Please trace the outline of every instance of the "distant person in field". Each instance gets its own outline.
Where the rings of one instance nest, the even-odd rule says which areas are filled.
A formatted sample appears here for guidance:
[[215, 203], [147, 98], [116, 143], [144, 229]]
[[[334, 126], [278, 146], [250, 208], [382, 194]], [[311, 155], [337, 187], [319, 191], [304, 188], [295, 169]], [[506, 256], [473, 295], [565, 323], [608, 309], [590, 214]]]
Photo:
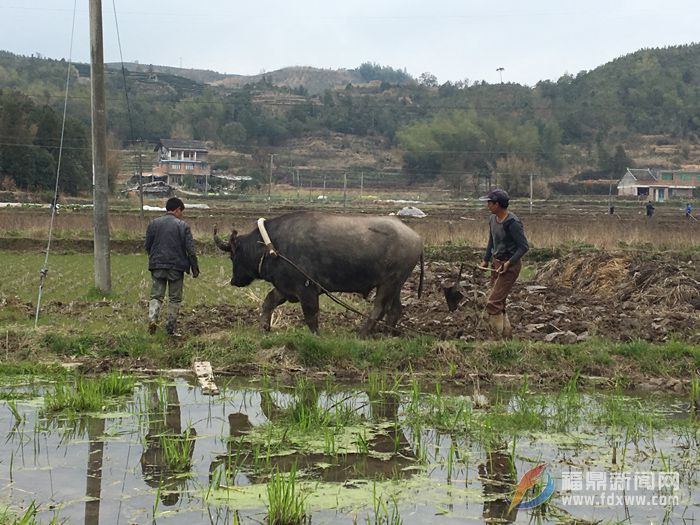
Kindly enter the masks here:
[[55, 196], [52, 200], [49, 208], [52, 214], [58, 215], [59, 213], [59, 208], [60, 206], [58, 202], [58, 196]]
[[686, 219], [690, 219], [692, 216], [692, 207], [691, 203], [687, 203], [687, 205], [685, 211], [685, 215]]
[[166, 324], [166, 332], [171, 336], [176, 336], [177, 319], [183, 294], [184, 273], [192, 272], [194, 279], [200, 275], [193, 239], [189, 225], [182, 218], [185, 206], [182, 200], [173, 196], [166, 203], [166, 214], [150, 222], [147, 228], [145, 246], [149, 256], [149, 267], [152, 277], [152, 284], [148, 314], [149, 322], [149, 333], [154, 334], [157, 328], [160, 313], [167, 287], [169, 301]]
[[516, 215], [508, 210], [509, 202], [509, 196], [507, 192], [501, 189], [494, 189], [478, 200], [485, 201], [487, 207], [491, 214], [489, 220], [489, 238], [487, 248], [481, 266], [487, 268], [491, 265], [493, 269], [491, 276], [491, 289], [486, 306], [486, 311], [488, 315], [489, 325], [496, 336], [508, 338], [512, 336], [512, 327], [506, 311], [506, 300], [514, 285], [521, 270], [521, 258], [529, 250], [529, 246], [522, 223]]
[[646, 205], [646, 217], [651, 218], [653, 215], [655, 208], [653, 205], [654, 204], [650, 201], [648, 201], [648, 202]]

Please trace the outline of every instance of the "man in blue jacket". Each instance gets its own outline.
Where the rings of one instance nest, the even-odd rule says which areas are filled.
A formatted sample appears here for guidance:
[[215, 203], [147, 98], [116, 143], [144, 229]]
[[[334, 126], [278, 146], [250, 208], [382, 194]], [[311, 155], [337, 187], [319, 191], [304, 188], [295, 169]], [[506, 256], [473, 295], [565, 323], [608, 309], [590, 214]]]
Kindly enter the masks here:
[[512, 327], [506, 312], [506, 300], [521, 270], [521, 258], [530, 248], [524, 232], [523, 224], [515, 214], [508, 210], [509, 202], [509, 194], [503, 189], [494, 189], [478, 200], [486, 201], [487, 207], [491, 214], [489, 220], [489, 238], [487, 248], [481, 266], [487, 268], [492, 264], [491, 282], [492, 288], [485, 308], [488, 315], [489, 325], [497, 337], [509, 338], [512, 334]]
[[189, 225], [182, 218], [185, 206], [181, 199], [174, 197], [166, 201], [166, 214], [150, 222], [147, 228], [145, 247], [149, 257], [149, 267], [152, 277], [151, 299], [149, 305], [149, 333], [155, 333], [162, 304], [167, 288], [169, 301], [165, 332], [172, 336], [178, 335], [176, 331], [178, 313], [182, 299], [184, 274], [192, 271], [192, 276], [196, 279], [200, 273], [193, 239]]

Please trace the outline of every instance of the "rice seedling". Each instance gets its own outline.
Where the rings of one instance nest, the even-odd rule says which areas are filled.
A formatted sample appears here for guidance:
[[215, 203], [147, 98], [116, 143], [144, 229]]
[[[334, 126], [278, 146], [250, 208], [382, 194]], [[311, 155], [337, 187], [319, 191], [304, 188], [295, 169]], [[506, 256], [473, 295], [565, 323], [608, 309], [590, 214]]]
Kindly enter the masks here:
[[376, 482], [373, 482], [372, 507], [372, 516], [366, 516], [366, 525], [402, 525], [403, 521], [398, 509], [398, 504], [395, 496], [391, 496], [389, 500], [385, 502], [383, 498], [377, 494], [376, 486]]
[[697, 376], [694, 376], [691, 381], [691, 391], [690, 395], [691, 405], [693, 408], [696, 416], [700, 415], [700, 381]]
[[268, 525], [297, 525], [306, 524], [311, 522], [310, 515], [308, 515], [305, 506], [305, 497], [300, 493], [296, 477], [296, 464], [293, 464], [289, 475], [284, 475], [275, 469], [272, 474], [267, 484], [268, 508], [267, 521]]
[[64, 411], [78, 413], [100, 411], [104, 405], [104, 398], [96, 381], [79, 378], [76, 382], [74, 386], [62, 382], [55, 385], [53, 391], [46, 393], [44, 407], [49, 412], [57, 412]]
[[371, 402], [380, 398], [381, 393], [387, 390], [387, 386], [388, 380], [386, 372], [380, 372], [372, 370], [368, 373], [367, 384], [367, 394]]
[[[4, 524], [21, 525], [37, 525], [38, 523], [36, 516], [39, 509], [35, 502], [33, 500], [22, 515], [18, 516], [12, 515], [10, 509], [6, 508], [0, 515], [0, 523]], [[54, 525], [60, 522], [57, 513], [52, 518], [48, 523], [50, 525]]]
[[173, 472], [178, 473], [188, 472], [191, 468], [195, 442], [194, 431], [189, 427], [182, 435], [164, 434], [159, 437], [160, 445], [162, 449], [164, 462], [168, 469]]
[[14, 428], [17, 428], [24, 420], [24, 415], [20, 414], [15, 401], [13, 400], [7, 400], [7, 406], [11, 413], [14, 419]]
[[133, 377], [125, 376], [117, 372], [95, 379], [91, 378], [78, 377], [72, 386], [61, 380], [55, 385], [53, 390], [46, 393], [44, 406], [48, 413], [64, 411], [75, 413], [93, 412], [103, 410], [109, 398], [122, 396], [133, 391], [135, 381]]
[[336, 451], [335, 430], [327, 427], [324, 431], [324, 455], [334, 456], [336, 455]]
[[133, 391], [135, 384], [135, 378], [132, 376], [124, 375], [122, 372], [116, 371], [103, 376], [98, 379], [99, 388], [103, 395], [107, 397], [117, 397], [129, 394]]
[[358, 454], [368, 454], [370, 450], [368, 441], [365, 428], [364, 428], [357, 434], [355, 443], [356, 445]]

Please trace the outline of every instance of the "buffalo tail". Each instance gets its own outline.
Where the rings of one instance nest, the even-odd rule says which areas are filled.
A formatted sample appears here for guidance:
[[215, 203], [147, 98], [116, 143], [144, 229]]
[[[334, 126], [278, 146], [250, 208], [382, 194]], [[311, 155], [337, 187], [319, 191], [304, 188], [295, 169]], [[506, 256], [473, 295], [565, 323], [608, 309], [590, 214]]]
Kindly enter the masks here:
[[423, 252], [421, 252], [420, 259], [420, 274], [418, 292], [418, 298], [420, 298], [422, 293], [423, 288], [424, 276], [424, 256]]

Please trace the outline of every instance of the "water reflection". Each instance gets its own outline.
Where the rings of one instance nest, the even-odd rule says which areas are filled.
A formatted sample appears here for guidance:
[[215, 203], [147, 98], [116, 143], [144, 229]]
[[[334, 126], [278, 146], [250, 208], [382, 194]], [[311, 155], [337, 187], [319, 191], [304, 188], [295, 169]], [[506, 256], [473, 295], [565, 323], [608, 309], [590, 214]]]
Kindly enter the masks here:
[[[8, 444], [0, 450], [0, 485], [9, 499], [19, 507], [35, 500], [40, 509], [37, 522], [48, 523], [54, 511], [65, 523], [137, 523], [188, 524], [204, 522], [231, 523], [237, 507], [244, 522], [262, 522], [266, 513], [265, 485], [272, 470], [288, 471], [295, 463], [304, 489], [314, 498], [315, 490], [337, 490], [336, 507], [357, 508], [358, 523], [372, 515], [372, 496], [365, 491], [377, 479], [377, 494], [387, 498], [395, 491], [403, 523], [526, 523], [530, 519], [553, 524], [569, 511], [568, 522], [626, 521], [630, 523], [679, 522], [697, 512], [698, 425], [672, 414], [674, 427], [664, 426], [626, 446], [621, 442], [617, 459], [625, 458], [627, 470], [658, 471], [665, 468], [660, 459], [681, 471], [680, 504], [672, 508], [632, 506], [587, 507], [566, 503], [562, 492], [555, 494], [544, 514], [524, 510], [508, 512], [508, 499], [519, 477], [512, 459], [527, 465], [534, 457], [553, 466], [551, 473], [559, 485], [566, 469], [588, 472], [597, 469], [611, 471], [610, 435], [619, 441], [620, 431], [602, 427], [592, 418], [582, 418], [575, 435], [561, 433], [550, 436], [525, 431], [512, 441], [509, 432], [488, 433], [488, 442], [462, 428], [440, 431], [429, 417], [416, 423], [407, 416], [417, 399], [433, 410], [460, 406], [462, 396], [443, 395], [438, 406], [426, 394], [347, 390], [279, 390], [228, 389], [219, 399], [204, 398], [182, 380], [174, 384], [144, 383], [137, 394], [144, 402], [129, 414], [68, 420], [64, 414], [47, 417], [35, 405], [21, 404], [19, 413], [28, 415], [25, 423], [18, 426], [10, 410], [0, 410], [0, 423], [8, 432]], [[355, 413], [342, 425], [300, 430], [295, 416], [339, 406]], [[351, 523], [353, 518], [328, 507], [315, 501], [314, 524]], [[165, 444], [196, 442], [198, 451], [183, 447], [179, 465], [169, 460]], [[513, 397], [503, 395], [498, 418], [518, 410], [524, 394]], [[605, 406], [597, 398], [583, 397], [580, 402], [604, 415]], [[335, 435], [339, 443], [323, 448], [323, 434]], [[543, 400], [543, 413], [548, 416], [556, 398]], [[479, 408], [472, 421], [495, 409]], [[407, 480], [403, 483], [380, 483], [384, 480]], [[686, 413], [694, 411], [686, 402]], [[362, 447], [356, 435], [363, 435]]]
[[[393, 425], [375, 428], [365, 443], [358, 443], [358, 451], [335, 450], [333, 445], [325, 447], [333, 450], [299, 452], [267, 455], [261, 460], [259, 446], [247, 439], [247, 435], [254, 427], [247, 414], [236, 412], [228, 415], [230, 437], [226, 454], [219, 454], [210, 465], [210, 482], [217, 467], [223, 467], [228, 483], [237, 485], [265, 482], [271, 471], [290, 472], [294, 466], [299, 471], [303, 471], [307, 477], [326, 482], [345, 482], [352, 479], [384, 480], [391, 479], [404, 479], [414, 475], [415, 453], [399, 422], [398, 415], [400, 396], [395, 393], [383, 393], [374, 396], [370, 403], [370, 419], [378, 424], [393, 420]], [[288, 407], [281, 407], [270, 391], [260, 391], [261, 410], [268, 420], [278, 422], [284, 418], [296, 418], [304, 411], [310, 413], [320, 409], [319, 392], [312, 386], [297, 388], [293, 403]], [[330, 427], [331, 434], [336, 431]]]
[[514, 508], [509, 514], [508, 510], [510, 503], [507, 497], [511, 495], [517, 479], [517, 472], [511, 456], [507, 451], [504, 444], [487, 451], [485, 461], [478, 466], [479, 478], [482, 484], [484, 497], [483, 514], [485, 522], [513, 523], [516, 519], [518, 510]]
[[164, 505], [171, 506], [176, 504], [187, 483], [187, 474], [191, 467], [194, 450], [196, 432], [194, 428], [183, 429], [181, 421], [181, 409], [176, 386], [168, 385], [159, 388], [151, 382], [148, 386], [148, 432], [144, 439], [143, 451], [140, 462], [144, 480], [148, 486], [160, 489], [160, 499]]
[[105, 419], [89, 417], [87, 420], [87, 428], [89, 443], [88, 449], [86, 491], [85, 514], [85, 525], [97, 525], [99, 522], [101, 495], [101, 490], [102, 474], [104, 451], [104, 440], [99, 438], [103, 438], [105, 427]]

